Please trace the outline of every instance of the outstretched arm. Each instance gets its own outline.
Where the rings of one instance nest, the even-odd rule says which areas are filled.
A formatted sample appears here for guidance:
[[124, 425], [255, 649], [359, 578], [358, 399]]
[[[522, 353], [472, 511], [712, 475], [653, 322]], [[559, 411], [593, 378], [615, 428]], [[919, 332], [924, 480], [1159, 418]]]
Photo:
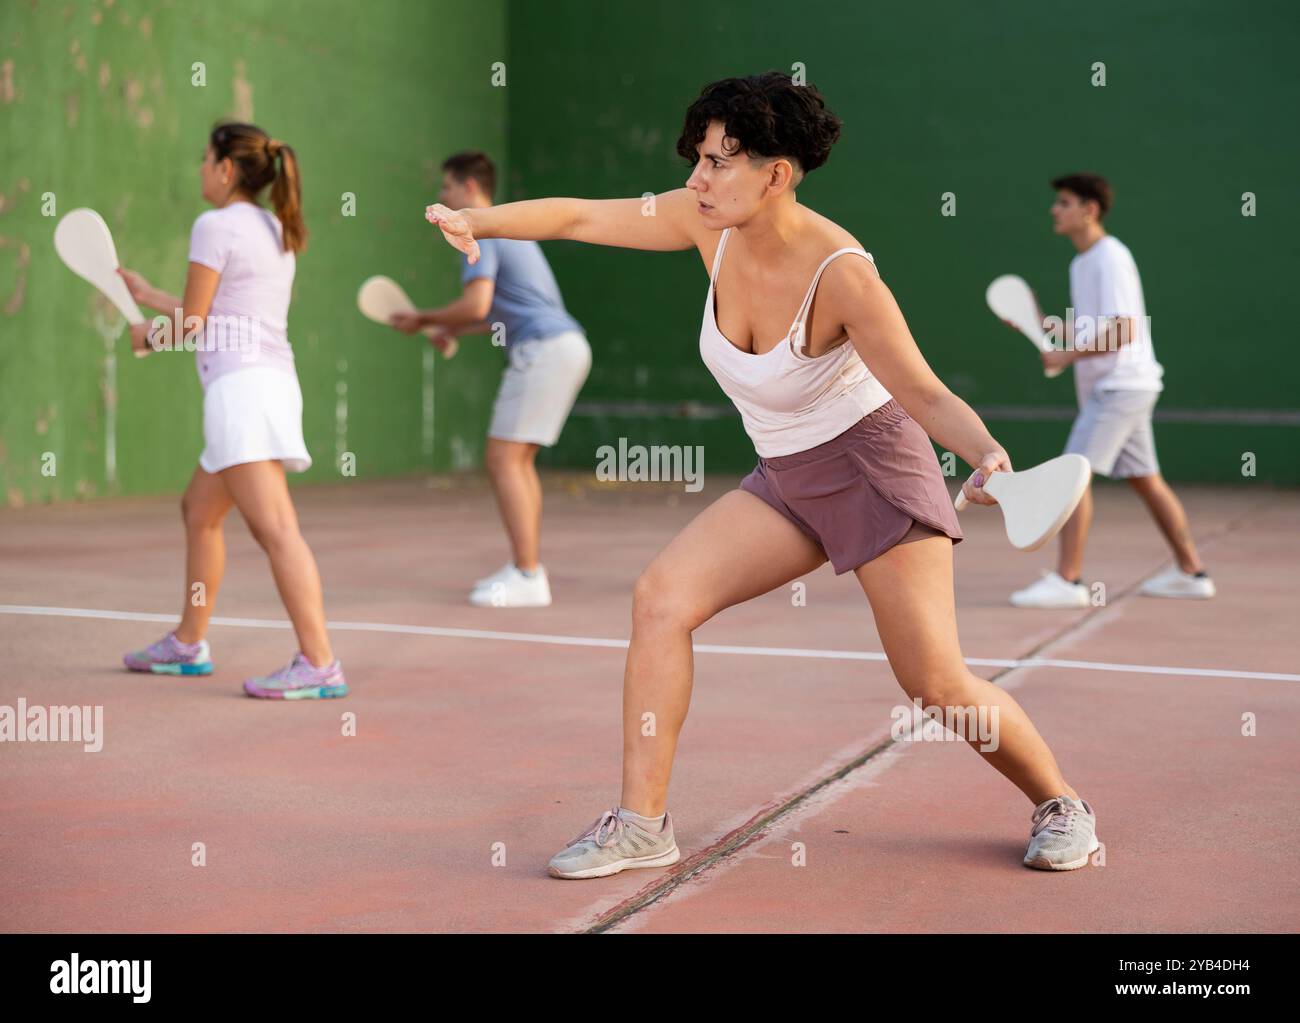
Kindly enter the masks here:
[[691, 190], [683, 188], [644, 199], [591, 200], [572, 198], [549, 198], [521, 201], [488, 207], [471, 207], [456, 211], [437, 203], [426, 208], [426, 219], [440, 227], [447, 242], [467, 255], [471, 264], [478, 262], [477, 238], [499, 237], [526, 240], [566, 239], [608, 246], [655, 251], [675, 251], [695, 247], [697, 234], [703, 230], [696, 212], [696, 201]]

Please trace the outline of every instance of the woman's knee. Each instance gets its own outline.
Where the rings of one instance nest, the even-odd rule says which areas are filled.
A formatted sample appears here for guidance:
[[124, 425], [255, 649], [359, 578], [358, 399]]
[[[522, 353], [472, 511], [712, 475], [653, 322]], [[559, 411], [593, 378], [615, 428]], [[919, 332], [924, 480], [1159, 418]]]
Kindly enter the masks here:
[[223, 521], [229, 507], [228, 502], [205, 501], [186, 490], [181, 499], [181, 511], [184, 524], [188, 531], [218, 528]]
[[711, 617], [712, 613], [691, 598], [686, 587], [679, 582], [674, 584], [669, 581], [666, 573], [652, 566], [638, 576], [633, 593], [633, 619], [635, 625], [682, 628], [692, 631]]
[[261, 548], [269, 553], [273, 553], [297, 542], [300, 538], [297, 522], [291, 517], [269, 517], [262, 520], [248, 520], [249, 531]]
[[944, 670], [937, 669], [901, 673], [898, 677], [899, 684], [910, 699], [920, 699], [924, 706], [936, 706], [941, 707], [965, 705], [971, 701], [968, 683], [973, 677], [963, 668]]

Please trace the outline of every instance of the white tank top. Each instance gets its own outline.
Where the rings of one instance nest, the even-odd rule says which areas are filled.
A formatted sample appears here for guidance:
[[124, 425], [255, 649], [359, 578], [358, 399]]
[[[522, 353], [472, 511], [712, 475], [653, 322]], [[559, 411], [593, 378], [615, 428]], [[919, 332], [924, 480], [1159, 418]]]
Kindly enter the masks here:
[[717, 327], [714, 303], [714, 283], [730, 231], [727, 227], [721, 237], [711, 273], [700, 338], [701, 357], [738, 410], [759, 457], [770, 458], [807, 450], [839, 435], [891, 399], [891, 395], [870, 372], [849, 340], [816, 359], [805, 356], [805, 319], [821, 275], [832, 260], [845, 253], [855, 253], [875, 262], [869, 253], [857, 248], [842, 248], [827, 256], [817, 271], [787, 336], [773, 350], [760, 354], [746, 353], [727, 340]]

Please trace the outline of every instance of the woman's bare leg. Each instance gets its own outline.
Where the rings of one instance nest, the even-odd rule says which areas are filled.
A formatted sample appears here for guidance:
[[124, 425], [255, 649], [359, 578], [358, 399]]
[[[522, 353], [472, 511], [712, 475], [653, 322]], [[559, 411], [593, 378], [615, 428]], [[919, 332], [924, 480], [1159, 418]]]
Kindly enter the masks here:
[[[643, 816], [657, 817], [664, 812], [676, 744], [689, 707], [693, 681], [692, 631], [725, 608], [767, 592], [813, 570], [826, 560], [822, 550], [794, 525], [756, 496], [738, 489], [728, 493], [703, 511], [657, 555], [636, 582], [633, 604], [633, 627], [624, 681], [624, 761], [621, 806]], [[653, 714], [653, 735], [645, 721], [646, 714]]]
[[197, 466], [182, 498], [182, 512], [186, 533], [186, 575], [185, 598], [181, 622], [175, 631], [176, 638], [183, 643], [194, 643], [205, 638], [218, 591], [224, 574], [225, 558], [223, 522], [232, 504], [232, 499], [220, 476], [209, 473]]
[[296, 632], [301, 652], [315, 667], [325, 667], [334, 661], [326, 629], [320, 578], [313, 554], [301, 535], [282, 464], [278, 461], [260, 461], [231, 467], [220, 474], [258, 544], [267, 552], [278, 590]]
[[[952, 542], [940, 536], [899, 545], [855, 571], [870, 602], [885, 653], [900, 685], [910, 698], [921, 698], [924, 707], [985, 707], [997, 709], [997, 749], [980, 754], [1016, 786], [1036, 805], [1057, 795], [1079, 796], [1065, 781], [1048, 746], [1019, 705], [1005, 690], [972, 674], [964, 663], [958, 642], [952, 572]], [[979, 751], [979, 739], [971, 739], [971, 746]]]

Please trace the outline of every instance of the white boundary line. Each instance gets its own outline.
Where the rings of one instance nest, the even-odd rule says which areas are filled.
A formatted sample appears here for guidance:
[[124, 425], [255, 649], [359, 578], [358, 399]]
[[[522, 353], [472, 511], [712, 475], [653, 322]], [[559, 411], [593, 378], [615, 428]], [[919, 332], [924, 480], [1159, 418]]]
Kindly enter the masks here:
[[[1008, 659], [966, 658], [965, 663], [972, 666], [1019, 668], [1043, 667], [1160, 675], [1300, 682], [1300, 674], [1099, 662], [1045, 658]], [[601, 648], [627, 649], [628, 640], [413, 625], [338, 621], [326, 623], [328, 629], [338, 631], [373, 632]], [[886, 654], [874, 651], [850, 651], [706, 644], [696, 643], [693, 648], [697, 653], [886, 662]], [[0, 614], [82, 618], [171, 624], [179, 620], [177, 615], [89, 609], [12, 605], [0, 605]], [[290, 622], [264, 619], [212, 617], [212, 625], [290, 630]]]

